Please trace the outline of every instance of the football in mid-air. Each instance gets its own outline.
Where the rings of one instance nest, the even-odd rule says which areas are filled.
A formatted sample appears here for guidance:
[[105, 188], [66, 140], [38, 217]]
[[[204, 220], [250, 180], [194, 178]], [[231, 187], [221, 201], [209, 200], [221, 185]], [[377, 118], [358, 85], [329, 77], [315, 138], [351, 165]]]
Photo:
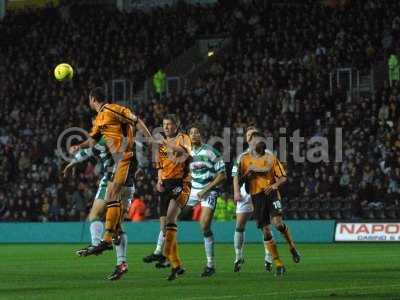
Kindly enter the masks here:
[[57, 65], [55, 69], [54, 70], [54, 74], [55, 78], [59, 81], [71, 80], [73, 78], [73, 74], [74, 72], [72, 66], [66, 63], [62, 63], [58, 65]]

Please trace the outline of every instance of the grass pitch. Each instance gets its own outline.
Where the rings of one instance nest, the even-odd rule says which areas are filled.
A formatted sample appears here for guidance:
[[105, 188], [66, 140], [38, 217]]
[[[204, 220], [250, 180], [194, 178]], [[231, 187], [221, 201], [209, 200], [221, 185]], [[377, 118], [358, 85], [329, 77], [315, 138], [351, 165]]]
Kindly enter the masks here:
[[125, 299], [186, 299], [190, 300], [213, 299], [361, 299], [400, 299], [400, 244], [303, 244], [298, 246], [303, 258], [300, 264], [292, 263], [286, 244], [280, 244], [279, 248], [287, 268], [287, 275], [283, 278], [277, 278], [263, 270], [263, 246], [260, 244], [245, 245], [245, 264], [240, 273], [233, 273], [233, 264], [234, 254], [232, 245], [217, 245], [216, 250], [217, 273], [212, 278], [200, 278], [205, 259], [202, 244], [180, 245], [180, 252], [187, 272], [184, 276], [173, 282], [165, 281], [169, 270], [158, 270], [151, 264], [142, 264], [142, 257], [153, 251], [153, 245], [129, 245], [129, 271], [120, 281], [110, 282], [103, 279], [113, 270], [115, 262], [114, 254], [110, 251], [101, 256], [81, 258], [75, 256], [73, 251], [82, 245], [0, 245], [0, 299], [106, 299], [110, 300]]

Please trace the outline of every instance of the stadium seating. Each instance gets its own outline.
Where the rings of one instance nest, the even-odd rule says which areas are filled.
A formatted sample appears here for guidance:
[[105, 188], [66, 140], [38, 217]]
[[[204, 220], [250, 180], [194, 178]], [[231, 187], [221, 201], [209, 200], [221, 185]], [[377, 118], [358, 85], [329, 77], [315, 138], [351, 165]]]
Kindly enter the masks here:
[[[385, 86], [370, 95], [350, 98], [339, 88], [330, 96], [328, 85], [329, 72], [338, 67], [347, 66], [367, 70], [382, 50], [382, 40], [400, 7], [400, 3], [377, 1], [353, 1], [353, 6], [336, 10], [311, 3], [304, 6], [283, 6], [246, 4], [224, 12], [221, 18], [213, 18], [221, 8], [184, 6], [158, 9], [149, 13], [138, 12], [122, 13], [111, 9], [75, 6], [32, 11], [7, 17], [0, 27], [0, 36], [6, 36], [7, 47], [0, 47], [0, 83], [0, 97], [3, 108], [0, 115], [0, 221], [55, 221], [83, 219], [92, 200], [96, 186], [94, 162], [81, 167], [78, 178], [64, 179], [60, 176], [62, 163], [54, 151], [58, 135], [64, 129], [72, 126], [89, 127], [91, 116], [85, 96], [90, 87], [113, 78], [129, 78], [138, 85], [148, 76], [192, 45], [196, 35], [223, 33], [233, 36], [233, 51], [217, 57], [208, 71], [192, 86], [185, 87], [180, 94], [167, 95], [161, 104], [163, 110], [177, 113], [185, 127], [199, 120], [214, 134], [220, 135], [224, 127], [256, 123], [278, 143], [279, 127], [286, 127], [289, 134], [298, 129], [307, 138], [319, 135], [332, 136], [334, 128], [343, 127], [343, 163], [297, 164], [289, 157], [286, 167], [292, 181], [284, 187], [286, 217], [292, 219], [394, 219], [400, 217], [400, 165], [399, 85]], [[154, 172], [150, 171], [139, 185], [138, 193], [148, 204], [151, 219], [157, 217], [156, 195], [154, 191]], [[60, 85], [51, 78], [51, 69], [59, 61], [70, 61], [76, 67], [77, 75], [73, 83]], [[151, 127], [159, 126], [161, 120], [153, 104], [139, 105], [137, 111]], [[393, 42], [399, 33], [392, 30]]]

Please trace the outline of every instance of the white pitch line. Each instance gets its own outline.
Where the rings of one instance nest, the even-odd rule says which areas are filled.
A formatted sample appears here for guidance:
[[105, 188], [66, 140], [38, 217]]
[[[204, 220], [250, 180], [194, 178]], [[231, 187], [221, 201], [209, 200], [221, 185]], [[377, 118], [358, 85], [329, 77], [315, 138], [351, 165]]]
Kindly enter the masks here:
[[285, 296], [301, 294], [310, 294], [320, 292], [329, 292], [342, 291], [367, 290], [379, 288], [399, 287], [400, 289], [400, 284], [394, 284], [392, 285], [380, 285], [374, 286], [354, 287], [338, 288], [322, 289], [302, 290], [298, 291], [278, 292], [263, 293], [253, 294], [228, 295], [220, 296], [206, 296], [198, 297], [182, 298], [180, 299], [191, 300], [214, 299], [227, 299], [242, 298], [262, 296]]

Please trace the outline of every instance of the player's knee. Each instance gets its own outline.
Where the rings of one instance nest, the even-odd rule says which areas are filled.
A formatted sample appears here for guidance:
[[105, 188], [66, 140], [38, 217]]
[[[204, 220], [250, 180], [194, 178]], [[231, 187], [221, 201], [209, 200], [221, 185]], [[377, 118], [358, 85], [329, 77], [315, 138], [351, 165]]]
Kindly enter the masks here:
[[212, 231], [208, 229], [207, 231], [203, 231], [203, 234], [205, 238], [213, 236], [213, 232]]
[[110, 185], [109, 190], [108, 197], [110, 198], [107, 200], [111, 201], [115, 201], [118, 193], [119, 193], [120, 189], [121, 189], [121, 185], [119, 184], [114, 183]]
[[237, 226], [235, 230], [237, 232], [242, 233], [246, 230], [245, 229], [244, 227], [239, 227]]
[[108, 194], [107, 200], [108, 202], [113, 201], [115, 201], [116, 195], [116, 193], [114, 189], [112, 188], [110, 188]]
[[280, 223], [276, 223], [275, 226], [277, 230], [281, 232], [285, 232], [287, 227], [286, 226], [283, 222], [278, 222]]
[[171, 217], [169, 217], [167, 216], [165, 220], [166, 225], [170, 224], [175, 223], [175, 218]]
[[101, 212], [100, 210], [92, 209], [89, 214], [88, 217], [88, 221], [91, 222], [98, 220], [101, 218]]
[[273, 237], [271, 233], [264, 233], [264, 238], [263, 236], [264, 240], [264, 241], [268, 241], [272, 240]]
[[269, 227], [270, 226], [263, 226], [262, 229], [264, 241], [270, 241], [273, 237], [272, 233]]
[[88, 217], [88, 221], [91, 222], [98, 221], [100, 219], [99, 215], [98, 215], [94, 213], [90, 213]]
[[204, 234], [205, 233], [210, 231], [210, 224], [207, 223], [209, 222], [201, 222], [200, 225], [201, 223], [201, 228]]
[[245, 229], [246, 221], [241, 220], [237, 220], [236, 224], [236, 228], [243, 228], [243, 230]]
[[264, 225], [262, 228], [263, 233], [270, 233], [271, 231], [268, 225]]
[[263, 234], [264, 241], [268, 241], [272, 240], [273, 236], [272, 237], [272, 233], [269, 229], [268, 231], [264, 231]]

